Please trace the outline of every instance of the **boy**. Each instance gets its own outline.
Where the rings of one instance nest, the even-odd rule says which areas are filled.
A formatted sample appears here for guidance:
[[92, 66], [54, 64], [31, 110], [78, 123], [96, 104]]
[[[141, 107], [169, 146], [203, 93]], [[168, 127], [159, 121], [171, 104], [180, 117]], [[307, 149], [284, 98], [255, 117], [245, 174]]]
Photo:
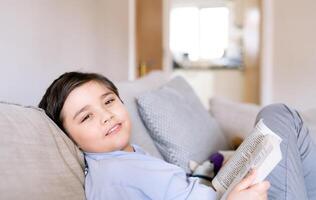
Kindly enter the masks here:
[[[209, 199], [216, 199], [216, 193], [212, 188], [199, 184], [195, 178], [188, 178], [182, 169], [159, 159], [149, 156], [140, 147], [130, 144], [131, 124], [127, 111], [119, 96], [118, 90], [112, 82], [101, 75], [92, 73], [69, 72], [62, 75], [51, 84], [40, 102], [39, 107], [43, 108], [51, 119], [73, 140], [84, 153], [87, 162], [88, 172], [86, 176], [85, 187], [87, 199], [194, 199], [198, 200]], [[315, 145], [307, 141], [301, 142], [300, 137], [311, 139], [303, 126], [304, 125], [299, 116], [283, 105], [269, 106], [261, 111], [260, 118], [264, 118], [267, 123], [276, 129], [280, 128], [279, 132], [285, 144], [281, 145], [282, 153], [287, 153], [284, 145], [291, 143], [297, 143], [292, 148], [298, 151], [305, 147], [305, 151], [299, 155], [286, 155], [285, 157], [272, 173], [271, 183], [277, 182], [269, 195], [275, 199], [291, 197], [309, 198], [314, 197], [315, 190], [310, 183], [305, 187], [304, 183], [297, 186], [294, 181], [291, 185], [287, 185], [290, 179], [283, 182], [272, 176], [281, 176], [298, 165], [306, 165], [307, 159], [315, 158]], [[255, 173], [251, 173], [240, 182], [228, 196], [228, 200], [249, 199], [267, 199], [269, 182], [265, 181], [254, 185], [251, 184], [255, 177]], [[309, 163], [308, 167], [303, 167], [302, 174], [296, 173], [293, 177], [303, 177], [306, 172], [311, 177], [305, 177], [305, 182], [309, 183], [311, 178], [316, 178], [315, 171], [316, 167], [314, 163]], [[288, 166], [284, 166], [288, 159], [296, 161]], [[290, 188], [294, 185], [297, 190], [292, 192], [283, 188]], [[298, 134], [290, 140], [290, 136]]]

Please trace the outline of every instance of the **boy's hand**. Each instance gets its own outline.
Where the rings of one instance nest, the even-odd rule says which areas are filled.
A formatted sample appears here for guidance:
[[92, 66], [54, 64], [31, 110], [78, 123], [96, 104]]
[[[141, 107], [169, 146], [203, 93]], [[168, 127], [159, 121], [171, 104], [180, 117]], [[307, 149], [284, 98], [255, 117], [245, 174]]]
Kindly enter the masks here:
[[263, 182], [252, 185], [253, 181], [255, 180], [256, 174], [255, 170], [252, 170], [241, 182], [237, 184], [233, 190], [228, 194], [227, 200], [265, 200], [269, 199], [267, 193], [270, 186], [270, 183], [267, 181], [263, 181]]

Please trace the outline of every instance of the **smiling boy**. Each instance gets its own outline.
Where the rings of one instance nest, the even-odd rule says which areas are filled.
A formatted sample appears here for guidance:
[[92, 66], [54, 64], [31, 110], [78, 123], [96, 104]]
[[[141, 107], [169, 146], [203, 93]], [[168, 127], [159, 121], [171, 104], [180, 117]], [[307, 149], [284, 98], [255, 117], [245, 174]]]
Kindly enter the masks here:
[[[212, 188], [198, 183], [198, 179], [194, 178], [188, 178], [184, 170], [179, 167], [149, 155], [138, 146], [130, 144], [131, 124], [128, 113], [124, 105], [119, 96], [118, 90], [112, 82], [102, 75], [93, 73], [69, 72], [63, 74], [52, 83], [47, 90], [40, 103], [39, 107], [43, 108], [47, 114], [78, 146], [84, 153], [88, 170], [85, 180], [85, 190], [87, 199], [116, 199], [120, 200], [129, 199], [174, 199], [209, 200], [216, 199], [216, 193]], [[267, 199], [267, 193], [269, 186], [269, 182], [265, 181], [252, 186], [252, 182], [255, 178], [255, 173], [251, 173], [238, 184], [232, 192], [228, 195], [228, 200], [232, 199], [236, 200], [241, 199]]]

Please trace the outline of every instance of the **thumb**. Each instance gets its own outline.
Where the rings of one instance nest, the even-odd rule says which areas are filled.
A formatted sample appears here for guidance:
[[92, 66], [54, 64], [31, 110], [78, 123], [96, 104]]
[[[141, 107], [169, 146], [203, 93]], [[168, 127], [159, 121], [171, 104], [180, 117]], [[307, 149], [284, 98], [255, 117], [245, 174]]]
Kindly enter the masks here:
[[242, 190], [247, 189], [252, 184], [256, 177], [256, 172], [253, 168], [247, 175], [246, 177], [241, 180], [239, 184], [236, 185], [235, 189], [239, 191]]

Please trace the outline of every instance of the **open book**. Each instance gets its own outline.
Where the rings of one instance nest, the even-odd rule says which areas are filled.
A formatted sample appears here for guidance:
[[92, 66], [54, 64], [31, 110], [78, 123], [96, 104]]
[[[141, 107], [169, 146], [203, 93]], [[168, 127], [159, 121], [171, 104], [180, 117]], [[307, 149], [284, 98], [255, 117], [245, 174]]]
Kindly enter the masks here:
[[256, 125], [253, 131], [243, 142], [238, 148], [234, 154], [221, 169], [218, 173], [213, 179], [212, 184], [215, 189], [218, 193], [218, 197], [222, 199], [226, 199], [227, 194], [232, 190], [235, 185], [241, 181], [247, 174], [251, 168], [255, 168], [257, 172], [257, 177], [253, 184], [263, 181], [266, 177], [269, 174], [282, 158], [280, 146], [282, 139], [264, 124], [262, 118]]

